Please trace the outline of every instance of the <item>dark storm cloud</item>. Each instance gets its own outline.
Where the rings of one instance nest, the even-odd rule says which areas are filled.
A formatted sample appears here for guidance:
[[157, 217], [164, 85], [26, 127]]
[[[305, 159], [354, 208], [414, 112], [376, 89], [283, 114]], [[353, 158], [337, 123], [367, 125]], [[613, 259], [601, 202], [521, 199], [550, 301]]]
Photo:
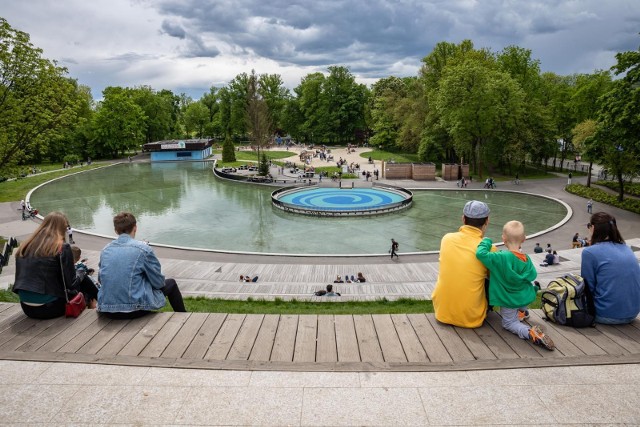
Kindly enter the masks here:
[[432, 4], [421, 2], [390, 3], [385, 1], [353, 2], [340, 1], [316, 2], [300, 5], [282, 1], [269, 2], [255, 1], [243, 1], [237, 2], [188, 0], [161, 2], [160, 13], [169, 16], [180, 16], [189, 35], [211, 35], [226, 43], [234, 49], [269, 58], [284, 64], [311, 65], [322, 65], [334, 63], [347, 63], [357, 60], [362, 51], [381, 57], [388, 57], [384, 63], [408, 56], [422, 57], [430, 51], [433, 39], [448, 37], [451, 21], [446, 12]]
[[183, 39], [186, 37], [186, 33], [184, 29], [180, 24], [172, 22], [168, 20], [163, 20], [161, 28], [162, 33], [164, 33], [172, 37], [177, 37], [175, 38]]
[[[497, 52], [507, 45], [537, 46], [536, 39], [540, 37], [560, 37], [567, 31], [583, 31], [590, 26], [601, 27], [604, 21], [610, 26], [612, 20], [607, 16], [613, 6], [594, 0], [578, 2], [558, 2], [554, 0], [542, 0], [523, 2], [511, 2], [502, 0], [464, 1], [443, 0], [425, 1], [403, 0], [337, 0], [292, 2], [280, 0], [266, 2], [262, 0], [167, 0], [155, 4], [161, 15], [181, 20], [187, 38], [194, 40], [205, 38], [218, 40], [235, 54], [268, 58], [284, 65], [323, 67], [332, 64], [347, 64], [372, 76], [388, 75], [390, 65], [402, 61], [417, 64], [440, 41], [458, 42], [469, 38], [479, 47], [488, 47]], [[206, 51], [201, 44], [192, 43], [186, 48], [185, 56], [196, 57]], [[612, 27], [610, 45], [626, 46], [629, 34], [622, 41], [616, 34], [616, 29]], [[595, 50], [587, 45], [574, 48], [577, 52]], [[618, 0], [614, 3], [630, 4], [622, 0]]]

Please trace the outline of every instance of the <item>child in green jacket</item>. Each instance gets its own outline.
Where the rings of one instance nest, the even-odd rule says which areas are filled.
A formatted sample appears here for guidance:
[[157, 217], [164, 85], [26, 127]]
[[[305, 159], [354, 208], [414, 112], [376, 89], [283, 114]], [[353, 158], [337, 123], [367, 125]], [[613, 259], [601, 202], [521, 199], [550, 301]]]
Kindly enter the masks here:
[[490, 272], [489, 297], [489, 305], [494, 306], [499, 306], [503, 327], [523, 339], [527, 339], [551, 351], [555, 348], [553, 341], [536, 325], [531, 327], [520, 322], [528, 317], [526, 306], [536, 299], [536, 288], [532, 284], [538, 275], [531, 260], [527, 255], [520, 252], [521, 246], [525, 239], [524, 225], [518, 221], [508, 221], [503, 228], [502, 239], [507, 249], [506, 251], [491, 252], [492, 243], [491, 239], [485, 237], [478, 246], [476, 256]]

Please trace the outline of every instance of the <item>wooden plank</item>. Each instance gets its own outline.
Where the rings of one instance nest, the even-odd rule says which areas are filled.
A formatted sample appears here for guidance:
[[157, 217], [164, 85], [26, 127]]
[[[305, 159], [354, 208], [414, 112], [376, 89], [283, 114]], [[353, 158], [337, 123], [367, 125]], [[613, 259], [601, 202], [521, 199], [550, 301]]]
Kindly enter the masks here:
[[238, 335], [231, 348], [227, 357], [228, 360], [248, 360], [252, 349], [255, 343], [265, 315], [254, 314], [252, 315], [247, 315], [239, 331]]
[[1, 302], [0, 303], [0, 316], [2, 316], [2, 313], [7, 310], [14, 306], [19, 305], [15, 303]]
[[[625, 328], [618, 326], [610, 325], [596, 324], [596, 329], [603, 334], [630, 353], [640, 354], [640, 343], [625, 333]], [[640, 334], [640, 333], [632, 332], [638, 339]], [[626, 328], [629, 330], [635, 330], [635, 328]]]
[[0, 337], [1, 344], [0, 347], [0, 351], [13, 351], [15, 350], [39, 334], [44, 330], [52, 325], [59, 323], [68, 324], [68, 320], [62, 317], [44, 320], [33, 319], [26, 317], [13, 327], [4, 332]]
[[290, 362], [292, 361], [295, 347], [295, 341], [297, 333], [298, 321], [298, 315], [281, 315], [280, 318], [271, 354], [271, 361]]
[[[486, 320], [482, 327], [475, 329], [476, 334], [495, 356], [499, 359], [508, 359], [519, 358], [518, 354], [504, 341], [498, 331], [504, 329], [500, 326], [496, 331]], [[497, 313], [491, 312], [493, 313], [488, 313], [488, 317], [498, 317]]]
[[202, 326], [187, 348], [182, 357], [190, 359], [203, 359], [208, 351], [209, 347], [219, 332], [228, 314], [220, 313], [211, 313], [206, 318]]
[[128, 320], [112, 320], [95, 335], [84, 345], [76, 353], [87, 354], [96, 354], [122, 330], [129, 322]]
[[222, 360], [226, 359], [228, 353], [246, 316], [245, 314], [228, 314], [226, 319], [210, 346], [204, 358], [209, 359]]
[[334, 315], [338, 362], [361, 362], [353, 316], [349, 315]]
[[22, 307], [18, 304], [12, 304], [6, 303], [4, 307], [6, 308], [0, 314], [0, 330], [2, 330], [2, 322], [18, 314], [23, 314]]
[[427, 356], [431, 362], [442, 363], [451, 362], [452, 359], [448, 351], [442, 342], [425, 314], [409, 314], [407, 317], [415, 331], [418, 338], [426, 352]]
[[629, 354], [629, 351], [624, 348], [607, 336], [601, 332], [603, 331], [594, 328], [580, 328], [579, 331], [602, 349], [608, 354], [615, 355], [620, 355]]
[[293, 358], [293, 362], [315, 362], [316, 356], [318, 317], [317, 315], [300, 315], [298, 325]]
[[35, 351], [37, 350], [56, 336], [67, 328], [72, 320], [63, 321], [55, 322], [48, 327], [43, 331], [22, 345], [16, 350], [26, 352]]
[[69, 325], [52, 339], [38, 349], [39, 352], [56, 352], [76, 336], [92, 324], [98, 320], [98, 313], [94, 310], [85, 310], [77, 319], [66, 319], [69, 323]]
[[623, 334], [636, 342], [640, 342], [640, 330], [630, 325], [615, 325], [614, 327], [619, 331], [623, 333]]
[[393, 321], [390, 315], [371, 315], [372, 318], [380, 347], [382, 351], [383, 358], [385, 362], [396, 363], [406, 362], [407, 360], [404, 350]]
[[99, 315], [97, 321], [93, 322], [87, 327], [70, 340], [57, 351], [62, 352], [75, 353], [97, 334], [100, 331], [112, 321], [108, 318]]
[[22, 309], [18, 305], [18, 309], [12, 308], [11, 313], [7, 313], [7, 316], [0, 320], [0, 334], [7, 330], [11, 328], [22, 320], [27, 319], [27, 316], [23, 313]]
[[496, 312], [495, 316], [491, 314], [487, 316], [486, 321], [515, 353], [519, 358], [540, 358], [543, 356], [534, 348], [529, 344], [527, 340], [523, 340], [516, 335], [506, 330], [502, 326], [502, 319]]
[[100, 349], [97, 353], [100, 357], [114, 356], [118, 354], [154, 317], [150, 315], [130, 320], [113, 320], [110, 324], [122, 323], [123, 325], [119, 332]]
[[180, 330], [161, 355], [161, 357], [168, 358], [178, 358], [182, 357], [188, 347], [192, 342], [207, 318], [208, 317], [206, 313], [192, 313]]
[[443, 324], [437, 321], [434, 315], [427, 315], [427, 319], [435, 331], [437, 335], [451, 357], [453, 361], [475, 360], [474, 356], [457, 333], [453, 326]]
[[363, 362], [383, 362], [384, 359], [374, 323], [371, 315], [353, 315], [358, 345], [360, 352], [360, 357]]
[[[428, 357], [410, 321], [406, 314], [392, 314], [391, 318], [402, 346], [404, 354], [408, 362], [428, 362]], [[385, 351], [383, 346], [383, 353]]]
[[175, 336], [192, 314], [193, 313], [175, 312], [152, 339], [142, 351], [139, 355], [146, 357], [159, 357], [164, 351], [173, 339]]
[[280, 316], [271, 314], [273, 315], [265, 315], [253, 347], [249, 356], [249, 361], [269, 361], [270, 359], [277, 330]]
[[[567, 356], [575, 354], [576, 350], [568, 346], [567, 342], [571, 344], [583, 354], [590, 355], [604, 355], [606, 352], [580, 333], [577, 329], [570, 327], [562, 326], [543, 320], [544, 315], [539, 308], [534, 310], [529, 310], [531, 315], [528, 323], [532, 325], [536, 324], [542, 327], [545, 333], [547, 333], [553, 330], [553, 335], [549, 335], [556, 345], [556, 350]], [[552, 353], [540, 348], [544, 358], [545, 353]]]
[[489, 360], [496, 359], [496, 357], [491, 350], [487, 347], [483, 341], [478, 335], [475, 329], [462, 328], [458, 327], [453, 327], [469, 350], [473, 355], [475, 359], [480, 360]]
[[335, 327], [335, 320], [333, 315], [323, 315], [318, 316], [316, 352], [316, 362], [337, 362], [338, 358]]
[[122, 349], [118, 354], [125, 356], [138, 356], [171, 317], [175, 313], [171, 312], [162, 312], [158, 313], [147, 314], [145, 317], [150, 317], [149, 321], [144, 326]]

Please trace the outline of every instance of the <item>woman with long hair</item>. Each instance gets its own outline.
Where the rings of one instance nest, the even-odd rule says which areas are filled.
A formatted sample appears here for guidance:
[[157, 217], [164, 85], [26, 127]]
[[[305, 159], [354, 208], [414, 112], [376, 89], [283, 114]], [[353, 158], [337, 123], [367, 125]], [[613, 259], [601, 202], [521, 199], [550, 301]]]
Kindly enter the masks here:
[[632, 322], [640, 312], [640, 267], [634, 253], [625, 243], [619, 231], [614, 217], [604, 212], [599, 212], [592, 215], [588, 227], [590, 234], [590, 245], [582, 251], [581, 274], [585, 280], [593, 296], [595, 305], [595, 322], [605, 324], [624, 324]]
[[67, 216], [59, 212], [52, 212], [46, 216], [35, 232], [18, 247], [16, 254], [16, 271], [13, 291], [19, 295], [22, 308], [26, 315], [33, 318], [46, 319], [63, 316], [65, 312], [66, 297], [65, 292], [65, 283], [67, 288], [73, 285], [76, 275], [71, 247], [65, 241], [65, 234], [68, 224]]

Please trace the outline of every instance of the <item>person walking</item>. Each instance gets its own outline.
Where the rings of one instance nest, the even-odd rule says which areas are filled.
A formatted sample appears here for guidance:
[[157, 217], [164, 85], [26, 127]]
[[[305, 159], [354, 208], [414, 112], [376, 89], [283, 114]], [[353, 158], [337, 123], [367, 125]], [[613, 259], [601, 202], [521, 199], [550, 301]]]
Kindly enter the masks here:
[[571, 185], [572, 181], [572, 172], [569, 172], [568, 177], [568, 185]]
[[389, 251], [391, 255], [391, 259], [393, 259], [394, 255], [395, 255], [398, 260], [399, 257], [397, 251], [399, 247], [399, 245], [397, 241], [395, 241], [392, 237], [391, 242], [392, 242], [391, 245], [390, 251]]
[[590, 214], [592, 214], [593, 202], [592, 198], [591, 200], [590, 198], [587, 203], [587, 212]]
[[75, 244], [72, 233], [73, 233], [73, 229], [69, 226], [71, 225], [67, 225], [66, 233], [68, 238], [68, 243], [71, 244]]

